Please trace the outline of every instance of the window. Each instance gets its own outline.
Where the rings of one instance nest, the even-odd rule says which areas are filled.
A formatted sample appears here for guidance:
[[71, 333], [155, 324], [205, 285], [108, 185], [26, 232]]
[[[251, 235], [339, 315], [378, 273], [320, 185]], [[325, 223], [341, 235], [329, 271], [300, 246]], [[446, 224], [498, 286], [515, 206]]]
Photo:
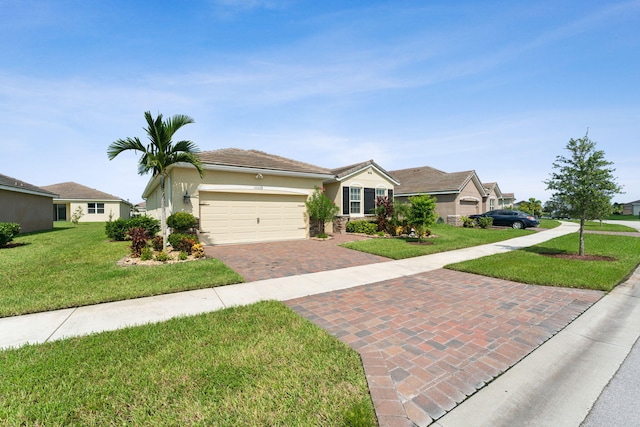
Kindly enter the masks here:
[[361, 211], [361, 188], [357, 187], [350, 187], [350, 214], [359, 214]]
[[490, 199], [490, 203], [489, 210], [494, 210], [495, 208], [494, 204], [495, 200], [494, 199]]
[[384, 188], [376, 188], [375, 191], [376, 200], [379, 197], [385, 197], [386, 195], [386, 189]]
[[92, 203], [88, 203], [88, 214], [104, 214], [104, 203], [100, 203], [90, 202]]

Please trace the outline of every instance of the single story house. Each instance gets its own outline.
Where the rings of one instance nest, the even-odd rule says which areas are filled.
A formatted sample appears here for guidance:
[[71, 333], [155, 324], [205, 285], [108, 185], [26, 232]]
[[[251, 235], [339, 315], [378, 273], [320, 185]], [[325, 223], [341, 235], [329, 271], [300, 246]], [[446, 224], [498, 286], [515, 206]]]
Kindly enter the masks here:
[[496, 209], [507, 209], [512, 207], [515, 200], [514, 197], [514, 193], [503, 193], [496, 182], [492, 182], [490, 183], [483, 183], [486, 192], [485, 203], [483, 208], [483, 212], [490, 211]]
[[133, 207], [131, 203], [113, 195], [72, 182], [66, 182], [42, 187], [46, 190], [59, 194], [53, 201], [53, 221], [70, 221], [73, 214], [78, 208], [82, 209], [83, 215], [78, 222], [105, 222], [111, 220], [130, 218], [130, 213]]
[[55, 193], [17, 179], [4, 175], [0, 174], [0, 222], [20, 223], [21, 232], [30, 232], [35, 231], [48, 230], [53, 228], [53, 222], [51, 216], [51, 211], [54, 197], [58, 197]]
[[424, 166], [398, 170], [390, 171], [391, 175], [401, 182], [395, 189], [395, 202], [407, 202], [409, 197], [419, 195], [430, 195], [436, 198], [436, 210], [440, 218], [447, 223], [456, 225], [460, 223], [460, 217], [482, 213], [489, 210], [503, 207], [505, 202], [504, 196], [496, 183], [483, 184], [474, 170], [450, 173], [428, 166]]
[[623, 215], [627, 215], [640, 216], [640, 200], [637, 200], [632, 202], [626, 203], [623, 206]]
[[[228, 149], [201, 152], [199, 156], [205, 173], [202, 179], [191, 164], [177, 164], [169, 168], [165, 186], [167, 216], [178, 211], [190, 212], [199, 219], [200, 240], [206, 244], [221, 244], [302, 239], [310, 238], [310, 227], [305, 201], [317, 188], [324, 188], [327, 195], [339, 207], [340, 225], [350, 218], [364, 218], [373, 202], [375, 195], [385, 195], [393, 197], [393, 189], [397, 182], [375, 162], [369, 161], [337, 169], [329, 169], [256, 150]], [[160, 219], [161, 211], [160, 178], [156, 176], [150, 179], [142, 195], [146, 200], [147, 214]], [[327, 231], [332, 232], [332, 225], [328, 224]]]

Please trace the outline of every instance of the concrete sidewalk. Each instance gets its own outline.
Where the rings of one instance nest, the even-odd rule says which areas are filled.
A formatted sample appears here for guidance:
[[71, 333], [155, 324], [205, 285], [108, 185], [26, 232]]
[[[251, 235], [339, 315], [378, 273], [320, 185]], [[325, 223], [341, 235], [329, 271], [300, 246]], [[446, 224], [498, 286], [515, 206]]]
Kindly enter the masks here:
[[285, 300], [363, 285], [434, 270], [448, 264], [528, 247], [577, 230], [577, 224], [563, 223], [560, 227], [501, 242], [407, 259], [280, 278], [129, 300], [59, 310], [14, 317], [0, 318], [0, 349], [44, 342], [166, 320], [174, 317], [191, 315], [219, 310], [225, 307], [248, 304], [263, 300]]

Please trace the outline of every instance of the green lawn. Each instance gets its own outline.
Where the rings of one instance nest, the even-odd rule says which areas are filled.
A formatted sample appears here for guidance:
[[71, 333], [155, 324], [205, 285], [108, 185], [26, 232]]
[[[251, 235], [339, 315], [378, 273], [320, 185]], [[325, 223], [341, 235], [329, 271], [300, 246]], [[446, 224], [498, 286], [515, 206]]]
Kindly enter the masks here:
[[552, 253], [578, 253], [578, 233], [572, 233], [531, 247], [511, 252], [489, 256], [446, 266], [450, 269], [521, 282], [530, 284], [585, 288], [609, 291], [628, 276], [640, 264], [640, 238], [635, 237], [593, 234], [585, 234], [585, 254], [590, 255], [599, 255], [615, 258], [615, 261], [593, 261], [560, 259], [542, 255]]
[[53, 231], [26, 234], [16, 237], [12, 243], [23, 245], [0, 249], [2, 296], [0, 300], [0, 317], [113, 301], [223, 285], [241, 282], [242, 278], [218, 260], [212, 259], [154, 267], [144, 266], [123, 267], [117, 265], [117, 261], [129, 253], [128, 242], [109, 242], [104, 231], [105, 223], [82, 223], [75, 227], [67, 223], [57, 223]]
[[[602, 223], [598, 221], [586, 221], [584, 227], [585, 230], [592, 231], [620, 232], [637, 232], [637, 229], [617, 224]], [[579, 224], [579, 221], [572, 221], [570, 222], [575, 222]]]
[[612, 215], [606, 219], [612, 220], [616, 220], [635, 221], [640, 221], [640, 217], [636, 215]]
[[361, 362], [355, 351], [277, 302], [265, 302], [203, 315], [176, 319], [166, 322], [14, 349], [0, 352], [0, 425], [67, 426], [137, 425], [142, 426], [312, 426], [375, 425], [375, 416]]
[[438, 237], [426, 239], [427, 244], [415, 244], [416, 239], [386, 238], [370, 239], [345, 243], [340, 246], [394, 259], [402, 259], [463, 248], [496, 242], [533, 233], [531, 230], [497, 229], [464, 228], [442, 224], [431, 226], [432, 233]]

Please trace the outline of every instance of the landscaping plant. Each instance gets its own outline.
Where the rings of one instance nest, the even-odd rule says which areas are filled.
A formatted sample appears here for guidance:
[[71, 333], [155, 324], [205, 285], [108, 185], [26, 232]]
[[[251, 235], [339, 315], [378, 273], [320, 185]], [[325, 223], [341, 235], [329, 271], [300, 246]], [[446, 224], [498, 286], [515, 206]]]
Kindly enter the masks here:
[[408, 222], [415, 230], [418, 237], [418, 241], [421, 242], [423, 237], [431, 234], [429, 227], [436, 223], [437, 218], [436, 205], [436, 200], [434, 197], [427, 195], [421, 195], [419, 196], [413, 196], [408, 198], [410, 205], [408, 212]]
[[163, 248], [167, 247], [167, 231], [165, 182], [171, 166], [178, 163], [187, 163], [193, 165], [202, 179], [204, 172], [198, 155], [199, 150], [193, 142], [188, 140], [182, 140], [174, 143], [172, 136], [182, 127], [195, 121], [190, 117], [185, 115], [175, 115], [169, 119], [163, 121], [163, 115], [159, 113], [155, 119], [148, 110], [144, 115], [148, 126], [145, 130], [149, 140], [147, 145], [142, 144], [138, 137], [119, 139], [110, 144], [107, 151], [109, 161], [113, 159], [122, 152], [130, 150], [139, 152], [141, 156], [138, 165], [138, 173], [142, 175], [152, 172], [152, 177], [158, 176], [160, 180], [161, 202], [161, 225], [163, 240]]
[[378, 231], [387, 232], [390, 228], [390, 219], [394, 216], [395, 210], [393, 200], [386, 196], [379, 196], [376, 198], [374, 212], [376, 214]]
[[20, 225], [16, 223], [0, 223], [0, 247], [4, 246], [8, 243], [12, 241], [14, 237], [20, 233]]
[[173, 233], [187, 233], [193, 229], [197, 226], [197, 221], [193, 214], [186, 212], [177, 212], [167, 217], [167, 226], [173, 230]]
[[338, 206], [326, 196], [324, 188], [315, 187], [313, 194], [305, 201], [306, 208], [310, 219], [316, 221], [319, 236], [326, 236], [325, 227], [326, 222], [333, 220], [337, 214], [339, 210]]

